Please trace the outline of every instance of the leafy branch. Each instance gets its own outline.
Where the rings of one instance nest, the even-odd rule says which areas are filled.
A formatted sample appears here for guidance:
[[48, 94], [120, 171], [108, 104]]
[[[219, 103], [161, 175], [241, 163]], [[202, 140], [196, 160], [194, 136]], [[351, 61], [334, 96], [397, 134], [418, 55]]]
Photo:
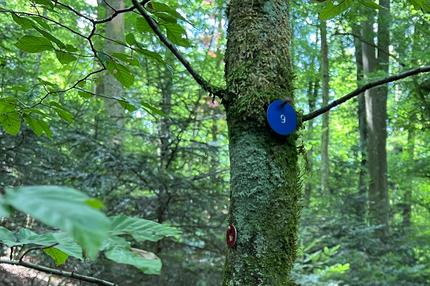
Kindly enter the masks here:
[[[167, 237], [177, 237], [181, 234], [176, 228], [136, 217], [120, 216], [107, 217], [100, 209], [104, 205], [99, 200], [93, 199], [78, 191], [70, 188], [55, 186], [35, 186], [8, 189], [5, 195], [0, 197], [0, 217], [8, 217], [13, 209], [26, 213], [39, 221], [61, 231], [38, 234], [24, 227], [14, 232], [0, 226], [0, 243], [11, 249], [9, 260], [0, 260], [0, 264], [3, 263], [22, 266], [53, 274], [77, 279], [102, 285], [116, 285], [104, 280], [49, 268], [23, 261], [25, 257], [32, 251], [41, 250], [53, 260], [57, 266], [65, 264], [70, 255], [80, 260], [85, 258], [94, 259], [101, 253], [108, 259], [114, 262], [133, 266], [147, 274], [159, 274], [161, 269], [161, 261], [155, 254], [139, 249], [132, 248], [130, 238], [135, 242], [151, 241], [155, 242]], [[22, 255], [18, 254], [17, 258], [13, 259], [13, 250], [17, 247], [24, 247], [21, 251]]]
[[134, 4], [138, 11], [144, 18], [147, 22], [150, 27], [160, 40], [175, 56], [182, 64], [191, 75], [194, 79], [204, 90], [212, 95], [223, 99], [226, 91], [218, 87], [212, 85], [207, 81], [192, 67], [190, 63], [167, 37], [166, 38], [156, 22], [152, 18], [145, 10], [144, 6], [143, 6], [136, 0], [132, 0], [133, 4]]

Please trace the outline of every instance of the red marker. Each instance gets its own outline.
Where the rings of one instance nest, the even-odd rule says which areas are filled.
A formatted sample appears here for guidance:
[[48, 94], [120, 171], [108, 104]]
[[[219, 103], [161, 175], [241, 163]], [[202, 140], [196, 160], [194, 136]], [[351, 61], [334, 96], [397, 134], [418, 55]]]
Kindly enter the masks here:
[[235, 246], [237, 239], [237, 231], [234, 225], [232, 224], [230, 224], [228, 229], [226, 233], [226, 237], [227, 245], [231, 248], [233, 248]]

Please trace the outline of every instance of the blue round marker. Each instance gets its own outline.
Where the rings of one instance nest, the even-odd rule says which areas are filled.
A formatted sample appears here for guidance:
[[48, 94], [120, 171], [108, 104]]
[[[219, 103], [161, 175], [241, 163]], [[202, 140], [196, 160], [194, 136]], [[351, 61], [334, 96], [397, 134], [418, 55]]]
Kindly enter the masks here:
[[273, 130], [280, 135], [284, 136], [288, 135], [292, 133], [296, 130], [297, 124], [297, 117], [294, 108], [283, 100], [278, 99], [270, 104], [267, 110], [267, 119], [270, 126]]

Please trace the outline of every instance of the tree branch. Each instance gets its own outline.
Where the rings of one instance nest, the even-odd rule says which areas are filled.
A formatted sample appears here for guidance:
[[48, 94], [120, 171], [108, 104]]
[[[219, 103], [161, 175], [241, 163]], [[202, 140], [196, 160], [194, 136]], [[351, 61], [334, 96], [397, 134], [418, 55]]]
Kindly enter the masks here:
[[0, 259], [0, 264], [6, 264], [25, 267], [46, 273], [74, 279], [91, 283], [99, 285], [108, 286], [118, 286], [117, 284], [104, 280], [89, 276], [79, 274], [72, 272], [65, 271], [44, 266], [35, 264], [29, 262], [14, 260]]
[[[123, 13], [130, 12], [136, 9], [136, 6], [134, 5], [133, 6], [120, 10], [116, 10], [111, 8], [113, 7], [109, 7], [113, 10], [113, 13], [108, 17], [104, 19], [94, 21], [94, 24], [98, 24], [105, 23], [110, 21], [120, 14]], [[150, 1], [151, 0], [144, 0], [140, 2], [140, 5], [144, 5]], [[104, 3], [107, 5], [107, 2]]]
[[137, 9], [140, 14], [144, 17], [148, 24], [161, 41], [175, 56], [182, 64], [200, 86], [207, 92], [222, 99], [225, 93], [223, 89], [216, 87], [212, 85], [203, 78], [198, 72], [194, 70], [190, 63], [187, 60], [170, 40], [165, 37], [158, 25], [152, 18], [145, 10], [143, 6], [136, 0], [132, 0], [132, 2]]
[[57, 243], [53, 243], [55, 244], [52, 244], [48, 246], [42, 246], [32, 247], [28, 249], [20, 256], [19, 261], [22, 262], [25, 256], [31, 252], [35, 250], [43, 250], [48, 249], [57, 245], [59, 244]]
[[428, 66], [424, 66], [409, 70], [381, 79], [369, 82], [344, 96], [319, 109], [312, 112], [303, 116], [302, 121], [304, 122], [313, 119], [318, 116], [324, 113], [329, 111], [333, 108], [353, 98], [370, 89], [387, 83], [396, 81], [412, 76], [422, 73], [430, 72], [430, 65]]

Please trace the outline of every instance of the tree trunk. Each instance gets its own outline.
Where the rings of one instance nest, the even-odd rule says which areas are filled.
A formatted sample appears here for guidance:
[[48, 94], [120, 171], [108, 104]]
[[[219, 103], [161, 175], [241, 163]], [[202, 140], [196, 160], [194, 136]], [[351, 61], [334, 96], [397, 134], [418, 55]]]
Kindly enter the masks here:
[[[329, 112], [327, 112], [322, 115], [322, 125], [321, 148], [321, 188], [323, 193], [326, 193], [329, 189], [329, 149], [328, 151], [329, 143]], [[321, 21], [320, 25], [321, 39], [321, 61], [322, 95], [322, 106], [328, 105], [329, 101], [329, 68], [328, 53], [327, 32], [326, 21]]]
[[[315, 80], [311, 77], [308, 83], [308, 92], [307, 90], [308, 98], [308, 106], [310, 111], [315, 110], [316, 104], [316, 100], [318, 95], [319, 83], [319, 79]], [[304, 201], [303, 205], [305, 208], [308, 207], [311, 199], [312, 191], [312, 183], [309, 178], [306, 182], [304, 189]], [[312, 174], [313, 170], [313, 151], [311, 148], [306, 154], [306, 169], [307, 173]], [[314, 131], [314, 127], [313, 120], [308, 120], [308, 132], [307, 136], [311, 141], [313, 136]], [[313, 69], [313, 67], [315, 66], [311, 65]]]
[[[412, 206], [412, 179], [405, 185], [403, 197], [402, 210], [402, 225], [405, 230], [409, 228], [411, 224]], [[408, 133], [407, 154], [408, 154], [407, 161], [409, 167], [407, 171], [407, 176], [410, 176], [411, 179], [413, 175], [414, 154], [415, 148], [415, 136], [416, 134], [414, 126], [412, 126], [408, 129]]]
[[[123, 127], [124, 123], [123, 116], [123, 109], [117, 101], [112, 99], [104, 99], [106, 112], [109, 117], [109, 124], [115, 126], [117, 130], [113, 130], [113, 134], [109, 134], [109, 140], [116, 145], [120, 144], [122, 140], [121, 139], [120, 131]], [[102, 84], [101, 82], [102, 87], [98, 87], [98, 90], [101, 90], [105, 96], [112, 98], [121, 98], [124, 93], [122, 86], [114, 76], [109, 73], [103, 75]], [[120, 14], [106, 24], [105, 35], [107, 38], [116, 41], [124, 42], [125, 35], [124, 34], [124, 18], [123, 14]], [[105, 1], [100, 1], [99, 4], [105, 7], [106, 14], [111, 15], [115, 11], [112, 9], [119, 10], [124, 8], [124, 0], [107, 0]], [[104, 52], [108, 54], [117, 53], [124, 53], [125, 47], [112, 41], [106, 39], [104, 45]]]
[[[358, 96], [358, 112], [359, 134], [360, 163], [359, 170], [358, 191], [356, 199], [355, 208], [355, 212], [360, 221], [364, 221], [366, 212], [367, 192], [367, 130], [366, 113], [365, 98], [363, 93]], [[355, 56], [357, 69], [357, 86], [361, 85], [361, 81], [363, 80], [363, 56], [360, 39], [354, 37]], [[360, 26], [353, 24], [352, 30], [354, 35], [360, 35], [361, 31]]]
[[[382, 239], [388, 235], [389, 229], [389, 207], [387, 181], [387, 155], [386, 151], [387, 125], [387, 101], [388, 87], [386, 85], [367, 91], [365, 95], [366, 113], [366, 117], [368, 128], [368, 160], [369, 182], [368, 196], [369, 202], [369, 218], [371, 224], [381, 226], [376, 232], [377, 236]], [[379, 10], [378, 25], [378, 57], [375, 56], [375, 48], [365, 43], [363, 45], [363, 67], [365, 75], [368, 75], [375, 70], [379, 70], [388, 73], [389, 24], [389, 0], [381, 0], [380, 4], [388, 9]], [[374, 43], [373, 21], [365, 21], [363, 25], [363, 37], [367, 43]]]
[[297, 229], [299, 214], [300, 189], [298, 179], [296, 135], [291, 135], [286, 138], [279, 137], [272, 132], [266, 122], [266, 107], [273, 99], [293, 97], [292, 76], [289, 52], [291, 34], [288, 17], [289, 1], [281, 0], [231, 0], [228, 9], [228, 18], [229, 22], [225, 70], [228, 90], [235, 94], [225, 102], [229, 135], [229, 143], [231, 174], [231, 189], [229, 222], [234, 224], [238, 233], [236, 245], [228, 251], [226, 259], [224, 285], [295, 285], [290, 280], [289, 274], [296, 256]]

